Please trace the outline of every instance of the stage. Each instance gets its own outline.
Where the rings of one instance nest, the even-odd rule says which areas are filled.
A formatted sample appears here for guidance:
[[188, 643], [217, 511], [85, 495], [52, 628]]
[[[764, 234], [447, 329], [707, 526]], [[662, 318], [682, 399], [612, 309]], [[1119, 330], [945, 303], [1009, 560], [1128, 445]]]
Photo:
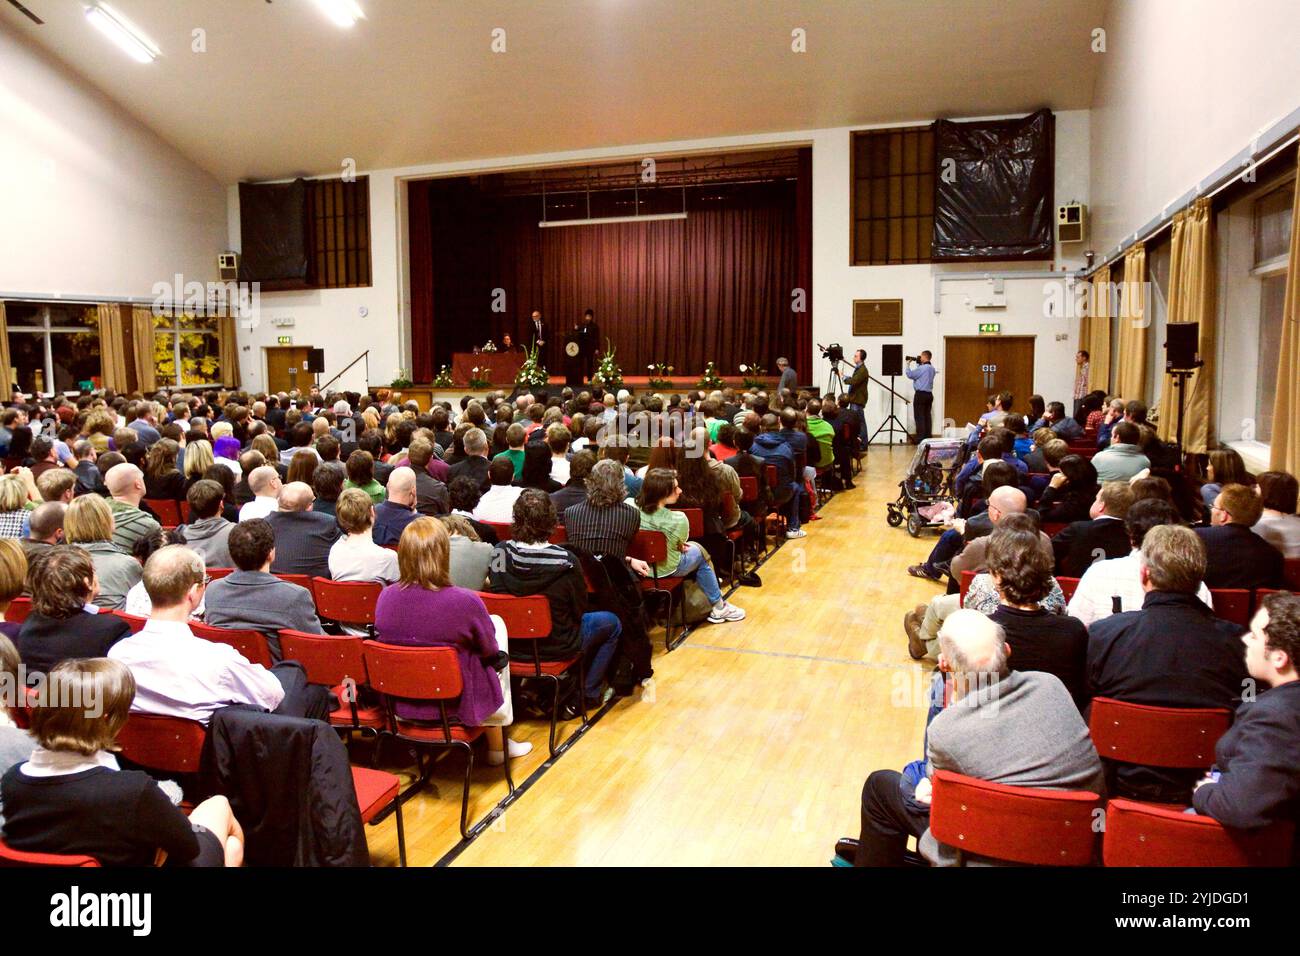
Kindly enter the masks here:
[[[502, 391], [508, 395], [514, 391], [515, 386], [512, 382], [494, 385], [488, 388], [474, 389], [459, 386], [437, 387], [430, 384], [418, 384], [400, 389], [393, 389], [387, 385], [372, 385], [368, 387], [371, 394], [376, 394], [381, 390], [388, 391], [394, 401], [415, 400], [421, 411], [425, 411], [436, 401], [446, 401], [457, 406], [461, 397], [468, 395], [484, 395], [494, 391]], [[698, 377], [670, 379], [668, 385], [651, 388], [649, 376], [625, 376], [623, 387], [638, 395], [645, 393], [679, 394], [698, 388]], [[743, 376], [721, 376], [725, 387], [732, 387], [738, 392], [746, 390]], [[564, 376], [552, 375], [548, 381], [548, 388], [554, 391], [565, 387]], [[775, 376], [764, 376], [759, 379], [765, 389], [774, 389], [778, 380]], [[575, 392], [591, 386], [575, 387]]]

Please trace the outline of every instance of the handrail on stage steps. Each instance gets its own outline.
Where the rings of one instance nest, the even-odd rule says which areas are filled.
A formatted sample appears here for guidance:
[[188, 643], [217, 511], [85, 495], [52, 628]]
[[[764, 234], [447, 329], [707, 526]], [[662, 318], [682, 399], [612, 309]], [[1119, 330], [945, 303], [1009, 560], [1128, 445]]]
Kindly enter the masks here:
[[367, 387], [369, 387], [368, 356], [369, 351], [368, 349], [361, 353], [349, 363], [346, 367], [327, 382], [319, 388], [322, 392], [348, 372], [356, 363], [364, 358], [366, 359], [366, 377]]

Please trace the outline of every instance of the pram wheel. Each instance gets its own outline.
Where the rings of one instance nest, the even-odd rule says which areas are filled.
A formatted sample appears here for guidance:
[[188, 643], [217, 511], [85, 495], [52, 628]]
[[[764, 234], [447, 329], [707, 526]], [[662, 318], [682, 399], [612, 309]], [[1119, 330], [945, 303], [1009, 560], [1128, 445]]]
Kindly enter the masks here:
[[914, 537], [919, 537], [923, 526], [921, 517], [916, 514], [908, 515], [907, 524], [907, 529], [910, 535]]
[[893, 506], [890, 506], [887, 518], [887, 522], [890, 527], [897, 527], [901, 526], [904, 520], [904, 516], [902, 512], [898, 510]]

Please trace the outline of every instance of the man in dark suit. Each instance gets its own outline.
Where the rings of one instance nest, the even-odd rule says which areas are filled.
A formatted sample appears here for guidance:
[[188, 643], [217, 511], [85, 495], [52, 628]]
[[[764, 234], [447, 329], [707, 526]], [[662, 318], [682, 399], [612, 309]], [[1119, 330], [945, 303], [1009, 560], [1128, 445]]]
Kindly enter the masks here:
[[463, 440], [465, 457], [450, 467], [449, 480], [454, 481], [460, 477], [469, 477], [478, 480], [481, 493], [491, 485], [488, 476], [489, 461], [487, 456], [488, 444], [486, 436], [482, 429], [472, 428], [465, 433]]
[[[1159, 525], [1146, 533], [1139, 554], [1139, 571], [1145, 596], [1142, 610], [1119, 613], [1093, 623], [1090, 627], [1087, 664], [1090, 697], [1103, 696], [1137, 704], [1181, 708], [1231, 708], [1241, 696], [1247, 676], [1240, 644], [1241, 627], [1216, 617], [1197, 595], [1206, 569], [1205, 549], [1194, 530], [1176, 525]], [[1154, 802], [1187, 803], [1197, 772], [1117, 763], [1111, 769], [1117, 794]]]
[[847, 390], [849, 409], [858, 422], [858, 438], [859, 448], [865, 450], [868, 434], [865, 416], [865, 404], [868, 395], [869, 381], [869, 374], [866, 364], [866, 352], [862, 349], [854, 351], [853, 360], [854, 369], [851, 374], [842, 376]]
[[1131, 550], [1124, 520], [1133, 501], [1133, 491], [1127, 482], [1114, 481], [1103, 484], [1090, 510], [1091, 520], [1070, 523], [1053, 538], [1057, 576], [1081, 577], [1093, 561], [1127, 556]]
[[406, 526], [421, 516], [416, 509], [417, 496], [415, 472], [409, 467], [403, 466], [393, 470], [386, 488], [386, 499], [375, 506], [375, 516], [372, 531], [372, 537], [375, 543], [381, 546], [397, 545]]
[[280, 406], [280, 401], [277, 395], [269, 395], [266, 400], [266, 408], [265, 421], [273, 435], [281, 435], [285, 428], [286, 409]]
[[533, 310], [529, 325], [522, 338], [523, 342], [528, 342], [539, 351], [539, 356], [545, 365], [546, 347], [548, 339], [547, 330], [540, 310]]
[[1251, 530], [1261, 517], [1263, 506], [1261, 499], [1252, 489], [1240, 484], [1229, 484], [1224, 486], [1215, 499], [1211, 514], [1211, 527], [1196, 529], [1207, 550], [1206, 584], [1211, 588], [1279, 588], [1283, 581], [1283, 554]]
[[330, 549], [342, 534], [334, 516], [310, 510], [315, 496], [310, 486], [303, 482], [291, 482], [283, 487], [279, 496], [279, 510], [268, 515], [266, 519], [274, 534], [277, 555], [271, 567], [272, 574], [304, 574], [315, 577], [330, 578], [328, 558]]

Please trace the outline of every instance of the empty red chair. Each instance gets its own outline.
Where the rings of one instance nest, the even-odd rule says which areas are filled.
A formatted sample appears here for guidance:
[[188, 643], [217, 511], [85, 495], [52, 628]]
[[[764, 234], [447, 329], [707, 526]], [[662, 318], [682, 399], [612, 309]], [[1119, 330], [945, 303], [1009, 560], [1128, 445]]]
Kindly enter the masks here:
[[1246, 589], [1211, 589], [1211, 594], [1215, 616], [1239, 625], [1248, 629], [1251, 613], [1251, 592]]
[[288, 629], [278, 632], [283, 659], [296, 661], [304, 667], [309, 682], [330, 687], [342, 704], [330, 714], [330, 724], [349, 733], [356, 731], [366, 735], [376, 735], [385, 725], [383, 709], [378, 706], [359, 704], [358, 689], [368, 685], [362, 638], [350, 635], [319, 635]]
[[249, 629], [226, 629], [191, 621], [189, 626], [194, 635], [203, 639], [232, 646], [244, 656], [251, 663], [260, 664], [268, 669], [274, 665], [265, 634]]
[[[628, 551], [628, 556], [647, 562], [652, 568], [652, 578], [640, 578], [642, 591], [665, 595], [667, 602], [667, 613], [665, 621], [665, 638], [666, 650], [673, 650], [682, 638], [674, 642], [672, 635], [672, 613], [674, 605], [674, 595], [679, 594], [684, 577], [660, 577], [656, 566], [667, 558], [667, 538], [662, 532], [650, 530], [638, 530]], [[686, 631], [684, 600], [677, 602], [682, 608], [681, 635]]]
[[138, 633], [144, 628], [148, 621], [147, 618], [136, 615], [132, 615], [120, 610], [115, 610], [110, 613], [116, 616], [127, 622], [130, 627], [133, 634]]
[[1280, 867], [1289, 866], [1295, 826], [1288, 821], [1253, 831], [1231, 830], [1210, 817], [1124, 799], [1113, 799], [1107, 805], [1102, 849], [1104, 866], [1113, 867], [1233, 867], [1259, 866]]
[[1092, 702], [1089, 721], [1090, 733], [1099, 756], [1128, 763], [1171, 768], [1208, 768], [1214, 763], [1215, 744], [1231, 724], [1231, 713], [1226, 709], [1204, 708], [1173, 708], [1130, 703], [1098, 696]]
[[[449, 647], [404, 647], [368, 640], [364, 642], [365, 663], [372, 687], [382, 695], [386, 711], [388, 728], [385, 733], [407, 744], [415, 751], [419, 776], [397, 799], [404, 801], [427, 785], [435, 760], [423, 758], [423, 751], [462, 750], [467, 758], [463, 785], [460, 830], [463, 837], [468, 837], [467, 822], [470, 780], [474, 761], [472, 744], [484, 734], [485, 728], [450, 724], [446, 703], [459, 697], [464, 687], [456, 651]], [[414, 722], [400, 718], [396, 712], [396, 706], [402, 699], [437, 703], [439, 714], [438, 722]], [[504, 772], [510, 793], [515, 789], [511, 775], [508, 746], [505, 753]]]
[[400, 778], [386, 771], [352, 766], [352, 775], [362, 822], [367, 825], [379, 818], [392, 806], [395, 814], [398, 842], [400, 866], [406, 867], [406, 852], [400, 792]]
[[23, 852], [13, 849], [0, 838], [0, 868], [15, 867], [100, 867], [100, 863], [94, 858], [89, 856]]
[[162, 526], [166, 528], [172, 528], [185, 523], [182, 514], [179, 501], [168, 499], [145, 499], [144, 503], [157, 517]]
[[1089, 792], [1016, 787], [992, 783], [943, 770], [935, 770], [929, 829], [938, 841], [961, 852], [1022, 864], [1056, 866], [1086, 866], [1093, 862], [1096, 842], [1094, 828], [1101, 802], [1099, 795]]
[[13, 599], [4, 614], [5, 621], [10, 623], [19, 624], [23, 622], [32, 610], [32, 601], [30, 597], [19, 596]]
[[[560, 676], [574, 667], [578, 669], [579, 691], [581, 703], [583, 727], [587, 726], [588, 718], [585, 702], [585, 668], [583, 654], [557, 660], [541, 660], [538, 654], [538, 642], [550, 636], [552, 625], [549, 603], [545, 595], [517, 596], [479, 592], [489, 614], [498, 615], [505, 622], [511, 655], [510, 676], [522, 679], [546, 679], [553, 685], [549, 746], [551, 757], [557, 753], [556, 738], [560, 697]], [[513, 658], [530, 654], [531, 660], [517, 660]]]
[[374, 582], [339, 582], [320, 577], [311, 578], [311, 587], [317, 611], [321, 618], [343, 623], [373, 625], [377, 600], [384, 586]]
[[117, 738], [122, 754], [132, 762], [148, 768], [176, 774], [198, 773], [200, 766], [200, 759], [206, 735], [206, 728], [200, 722], [176, 717], [132, 713]]

